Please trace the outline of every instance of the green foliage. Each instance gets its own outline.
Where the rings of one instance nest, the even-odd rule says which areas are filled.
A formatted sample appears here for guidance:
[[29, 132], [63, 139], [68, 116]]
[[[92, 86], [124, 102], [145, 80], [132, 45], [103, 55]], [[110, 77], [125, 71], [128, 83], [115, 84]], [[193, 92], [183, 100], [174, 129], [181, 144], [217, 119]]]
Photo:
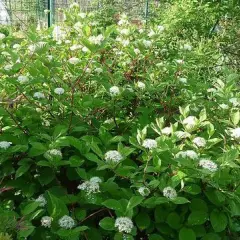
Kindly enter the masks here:
[[[239, 159], [240, 121], [239, 109], [240, 103], [238, 57], [224, 50], [235, 47], [233, 39], [237, 39], [237, 33], [230, 28], [238, 23], [239, 7], [230, 2], [180, 0], [182, 1], [162, 1], [145, 26], [133, 23], [123, 14], [116, 20], [116, 10], [107, 3], [103, 12], [84, 14], [79, 12], [79, 7], [74, 3], [65, 13], [66, 19], [63, 25], [40, 31], [31, 28], [24, 37], [11, 33], [7, 36], [1, 35], [0, 53], [0, 154], [0, 232], [11, 234], [1, 234], [2, 239], [72, 239], [123, 239], [178, 240], [238, 239], [240, 235], [240, 189], [239, 185], [240, 163]], [[232, 18], [218, 23], [218, 31], [212, 29], [221, 14], [231, 14]]]

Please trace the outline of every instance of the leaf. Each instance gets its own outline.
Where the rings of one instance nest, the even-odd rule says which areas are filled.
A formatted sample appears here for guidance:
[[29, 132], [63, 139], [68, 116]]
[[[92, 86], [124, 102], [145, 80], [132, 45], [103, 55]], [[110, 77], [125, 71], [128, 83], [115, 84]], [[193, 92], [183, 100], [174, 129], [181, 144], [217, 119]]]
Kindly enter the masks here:
[[102, 203], [102, 204], [108, 208], [114, 210], [118, 211], [122, 211], [123, 210], [121, 205], [120, 202], [114, 199], [110, 199], [105, 201]]
[[104, 229], [105, 230], [110, 230], [110, 231], [115, 229], [114, 225], [115, 223], [114, 219], [109, 217], [106, 217], [102, 219], [99, 223], [100, 227]]
[[141, 212], [136, 216], [135, 221], [137, 226], [141, 231], [148, 228], [150, 226], [151, 222], [151, 220], [149, 216], [146, 212]]
[[199, 225], [203, 224], [207, 221], [208, 217], [208, 213], [204, 211], [195, 211], [191, 212], [191, 213], [188, 218], [188, 221], [189, 225]]
[[53, 217], [54, 218], [59, 218], [65, 215], [68, 215], [69, 213], [68, 209], [64, 202], [58, 197], [55, 196], [48, 191], [47, 193], [48, 199], [47, 209], [49, 216]]
[[231, 120], [234, 125], [237, 126], [240, 120], [240, 112], [238, 111], [234, 112], [233, 111], [230, 115]]
[[176, 204], [183, 204], [191, 202], [187, 199], [183, 197], [177, 197], [173, 199], [171, 199], [171, 203], [172, 202]]
[[22, 214], [25, 215], [27, 215], [31, 213], [36, 210], [39, 206], [39, 202], [34, 202], [36, 201], [32, 202], [25, 206], [23, 210], [22, 209]]
[[190, 210], [193, 211], [203, 211], [208, 212], [208, 208], [207, 204], [204, 200], [197, 198], [195, 198], [191, 200], [190, 206]]
[[220, 212], [216, 209], [212, 211], [210, 215], [210, 221], [213, 228], [215, 232], [221, 232], [226, 229], [226, 228], [228, 224], [228, 220], [226, 215], [224, 214], [226, 213]]
[[193, 230], [189, 228], [184, 227], [184, 228], [181, 229], [179, 233], [179, 240], [196, 240], [196, 236]]
[[65, 135], [67, 133], [68, 127], [64, 125], [56, 125], [56, 127], [54, 129], [53, 135], [54, 139], [56, 139], [60, 137], [61, 136]]
[[42, 143], [38, 142], [33, 142], [31, 143], [32, 147], [29, 152], [28, 155], [31, 157], [33, 157], [41, 155], [47, 151], [47, 149]]
[[129, 201], [127, 206], [127, 210], [131, 210], [132, 209], [141, 203], [144, 199], [144, 197], [138, 196], [133, 196]]
[[30, 165], [25, 164], [21, 166], [17, 169], [16, 173], [15, 178], [17, 178], [23, 175], [30, 169], [31, 165]]
[[77, 220], [81, 220], [85, 218], [87, 214], [87, 211], [84, 209], [82, 209], [78, 208], [74, 210], [74, 216], [76, 216]]
[[181, 226], [181, 221], [180, 216], [175, 212], [173, 212], [169, 214], [167, 218], [167, 221], [166, 221], [169, 226], [174, 229], [179, 229]]
[[156, 205], [163, 204], [168, 202], [168, 199], [164, 197], [151, 197], [144, 201], [143, 205], [147, 207], [155, 207]]
[[38, 179], [41, 184], [42, 185], [46, 185], [50, 183], [55, 177], [54, 171], [50, 168], [42, 168], [39, 173]]

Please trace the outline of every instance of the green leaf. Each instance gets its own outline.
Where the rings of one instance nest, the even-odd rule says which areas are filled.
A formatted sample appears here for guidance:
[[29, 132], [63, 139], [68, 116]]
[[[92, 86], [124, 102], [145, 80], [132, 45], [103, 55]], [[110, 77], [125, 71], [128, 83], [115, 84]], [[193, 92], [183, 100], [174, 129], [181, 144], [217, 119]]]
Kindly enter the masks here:
[[30, 169], [31, 165], [30, 165], [25, 164], [21, 166], [17, 169], [16, 173], [15, 178], [17, 178], [23, 175]]
[[173, 212], [169, 214], [167, 218], [167, 223], [171, 228], [175, 229], [179, 229], [181, 226], [181, 221], [180, 216], [175, 212]]
[[102, 204], [108, 208], [114, 210], [119, 211], [123, 211], [122, 207], [119, 201], [118, 201], [114, 199], [110, 199], [105, 201], [102, 203]]
[[210, 221], [213, 228], [215, 232], [221, 232], [226, 229], [228, 222], [227, 216], [224, 214], [226, 213], [220, 212], [216, 209], [212, 211], [210, 215]]
[[148, 228], [150, 226], [151, 220], [149, 216], [146, 212], [141, 212], [136, 216], [135, 221], [137, 226], [141, 231]]
[[53, 135], [54, 139], [56, 139], [66, 134], [68, 129], [68, 127], [64, 125], [57, 125], [54, 129]]
[[144, 200], [144, 197], [138, 196], [133, 196], [129, 201], [127, 206], [127, 210], [131, 210], [132, 209], [138, 205], [142, 203], [141, 202]]
[[215, 233], [208, 233], [201, 239], [204, 240], [222, 240], [220, 236], [219, 236]]
[[233, 111], [230, 115], [231, 120], [234, 125], [237, 126], [240, 120], [240, 112], [238, 111], [234, 112]]
[[192, 229], [184, 227], [184, 228], [181, 229], [179, 233], [179, 240], [196, 240], [196, 236], [194, 231]]
[[177, 197], [173, 199], [171, 199], [171, 203], [172, 202], [176, 204], [183, 204], [191, 202], [187, 199], [183, 197]]
[[27, 215], [31, 213], [36, 210], [39, 206], [39, 202], [34, 202], [30, 203], [24, 207], [23, 211], [22, 209], [22, 214], [25, 215]]
[[168, 202], [168, 199], [164, 197], [151, 197], [144, 201], [143, 205], [147, 207], [154, 207], [160, 204], [163, 204]]
[[106, 217], [99, 222], [100, 227], [104, 229], [105, 230], [110, 230], [110, 231], [115, 229], [114, 225], [115, 223], [114, 219], [109, 217]]
[[41, 155], [47, 151], [47, 149], [42, 143], [38, 142], [33, 142], [31, 143], [32, 147], [29, 152], [30, 153], [28, 153], [30, 157], [33, 157]]
[[200, 225], [206, 222], [208, 218], [208, 216], [207, 212], [203, 211], [194, 211], [192, 212], [191, 212], [188, 218], [188, 224], [191, 225]]
[[76, 208], [74, 211], [74, 216], [76, 216], [77, 220], [81, 220], [85, 218], [87, 214], [87, 211], [84, 209]]
[[68, 209], [64, 202], [58, 197], [55, 196], [48, 191], [47, 193], [48, 199], [47, 209], [49, 216], [50, 216], [57, 219], [65, 215], [68, 215], [69, 213]]
[[193, 211], [203, 211], [208, 212], [208, 208], [207, 204], [204, 200], [197, 198], [195, 198], [191, 200], [190, 206], [190, 210]]
[[184, 187], [183, 190], [184, 191], [190, 194], [195, 195], [200, 194], [201, 193], [201, 189], [198, 185], [194, 184], [190, 184], [190, 185]]
[[54, 171], [50, 168], [42, 168], [41, 170], [40, 168], [38, 179], [41, 184], [42, 185], [46, 185], [50, 183], [55, 177]]

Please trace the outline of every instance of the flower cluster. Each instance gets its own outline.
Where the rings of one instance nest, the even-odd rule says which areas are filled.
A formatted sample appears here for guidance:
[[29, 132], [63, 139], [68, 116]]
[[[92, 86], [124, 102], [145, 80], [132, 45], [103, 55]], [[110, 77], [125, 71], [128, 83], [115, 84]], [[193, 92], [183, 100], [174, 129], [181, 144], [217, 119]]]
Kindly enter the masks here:
[[12, 144], [12, 142], [2, 141], [0, 141], [0, 148], [4, 149], [5, 150], [9, 148]]
[[51, 227], [52, 219], [53, 221], [52, 217], [46, 216], [45, 216], [41, 218], [41, 224], [43, 227], [50, 228]]
[[142, 144], [143, 147], [149, 149], [150, 150], [156, 148], [157, 148], [157, 144], [156, 140], [152, 139], [145, 139]]
[[41, 195], [34, 201], [39, 203], [39, 206], [44, 207], [47, 203], [47, 201], [43, 195]]
[[110, 88], [109, 91], [111, 96], [114, 97], [120, 95], [120, 91], [118, 87], [116, 86], [114, 86]]
[[169, 186], [167, 188], [166, 186], [163, 190], [163, 196], [170, 199], [173, 199], [177, 197], [177, 193], [176, 190]]
[[108, 151], [105, 155], [105, 158], [106, 162], [111, 163], [116, 163], [120, 162], [123, 158], [123, 156], [118, 151], [114, 150], [112, 150]]
[[69, 216], [66, 215], [64, 216], [61, 218], [60, 218], [58, 222], [60, 227], [61, 227], [65, 229], [72, 229], [75, 225], [75, 221]]
[[176, 158], [185, 158], [187, 157], [193, 159], [197, 159], [198, 157], [198, 155], [195, 151], [191, 150], [187, 150], [185, 151], [181, 151], [176, 154]]
[[138, 190], [139, 194], [143, 196], [147, 196], [151, 193], [150, 192], [149, 188], [145, 187], [140, 187]]
[[201, 167], [210, 171], [213, 172], [217, 171], [218, 167], [217, 164], [210, 160], [206, 159], [201, 159], [199, 162], [199, 166], [201, 166]]
[[78, 188], [79, 189], [87, 192], [87, 194], [91, 194], [95, 193], [100, 192], [100, 188], [99, 184], [103, 181], [98, 177], [93, 177], [88, 181], [86, 181], [79, 185]]
[[116, 219], [115, 223], [115, 227], [119, 229], [118, 230], [119, 232], [130, 233], [132, 231], [133, 227], [133, 223], [131, 219], [127, 217], [120, 217]]
[[240, 127], [233, 129], [230, 130], [230, 136], [235, 139], [238, 140], [240, 140]]
[[200, 137], [197, 137], [193, 139], [193, 143], [198, 147], [205, 147], [206, 143], [206, 140], [204, 138]]

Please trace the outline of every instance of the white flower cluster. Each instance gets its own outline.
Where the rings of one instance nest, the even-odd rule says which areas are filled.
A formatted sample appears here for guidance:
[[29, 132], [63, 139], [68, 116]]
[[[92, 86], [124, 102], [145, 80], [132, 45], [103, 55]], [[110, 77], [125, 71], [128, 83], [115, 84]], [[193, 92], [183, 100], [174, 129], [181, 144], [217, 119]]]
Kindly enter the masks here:
[[230, 130], [230, 136], [235, 139], [238, 140], [240, 140], [240, 127], [233, 129]]
[[161, 132], [161, 133], [165, 135], [169, 135], [173, 132], [172, 131], [171, 127], [166, 127], [162, 129]]
[[5, 149], [5, 150], [9, 148], [12, 144], [12, 142], [2, 141], [0, 141], [0, 148]]
[[157, 148], [157, 144], [156, 140], [152, 139], [145, 139], [142, 144], [143, 147], [151, 150], [152, 149]]
[[105, 155], [105, 160], [110, 163], [116, 163], [120, 162], [123, 158], [123, 156], [118, 151], [114, 150], [112, 150], [108, 151]]
[[41, 195], [34, 201], [37, 202], [38, 202], [40, 207], [44, 207], [47, 203], [47, 201], [43, 195]]
[[166, 186], [163, 190], [163, 196], [170, 199], [173, 199], [177, 197], [177, 193], [176, 190], [169, 186], [167, 188]]
[[210, 171], [213, 172], [217, 171], [218, 167], [217, 164], [210, 160], [206, 159], [201, 159], [199, 162], [199, 166], [201, 166], [201, 167]]
[[188, 132], [180, 131], [176, 131], [175, 134], [179, 139], [187, 138], [191, 136]]
[[185, 151], [181, 151], [176, 154], [176, 158], [185, 158], [187, 157], [193, 159], [197, 159], [198, 157], [198, 155], [195, 151], [191, 150], [187, 150]]
[[61, 41], [65, 39], [67, 35], [66, 33], [61, 26], [55, 26], [52, 33], [53, 37], [54, 40], [57, 41]]
[[189, 51], [193, 50], [192, 49], [192, 46], [189, 44], [184, 44], [182, 48], [183, 49]]
[[69, 59], [68, 62], [73, 65], [75, 65], [79, 63], [80, 61], [80, 59], [75, 57], [73, 57]]
[[54, 93], [60, 95], [64, 94], [65, 90], [62, 88], [55, 88], [54, 91]]
[[152, 45], [152, 41], [148, 40], [143, 40], [143, 44], [146, 48], [150, 48]]
[[88, 181], [86, 181], [79, 185], [78, 188], [79, 189], [87, 192], [87, 194], [90, 194], [99, 192], [100, 187], [99, 184], [103, 181], [98, 177], [93, 177]]
[[235, 108], [237, 106], [240, 105], [240, 103], [239, 99], [234, 97], [235, 98], [231, 98], [230, 97], [229, 102], [232, 103]]
[[39, 92], [35, 92], [33, 96], [34, 98], [41, 99], [45, 98], [45, 95], [43, 93]]
[[82, 48], [82, 46], [77, 44], [75, 44], [71, 46], [70, 49], [71, 51], [75, 51], [78, 50]]
[[91, 36], [89, 39], [90, 42], [96, 45], [100, 45], [103, 40], [104, 40], [104, 36], [101, 34], [97, 36]]
[[135, 48], [134, 51], [135, 54], [137, 55], [141, 53], [141, 51], [137, 48]]
[[206, 140], [204, 138], [200, 137], [197, 137], [193, 139], [193, 143], [198, 147], [205, 147], [206, 145]]
[[118, 87], [116, 86], [114, 86], [110, 88], [109, 91], [111, 96], [114, 97], [120, 95], [120, 91]]
[[177, 79], [182, 83], [185, 84], [187, 83], [187, 78], [181, 77]]
[[196, 126], [197, 122], [197, 118], [194, 116], [190, 116], [186, 118], [183, 120], [183, 125], [185, 125], [189, 128], [192, 128]]
[[4, 39], [6, 37], [5, 34], [1, 33], [0, 34], [0, 40]]
[[8, 71], [12, 70], [13, 65], [9, 64], [8, 64], [4, 66], [4, 70], [7, 71]]
[[30, 79], [26, 76], [20, 75], [22, 76], [19, 76], [17, 81], [22, 84], [27, 83], [29, 80]]
[[115, 223], [115, 227], [118, 228], [119, 233], [120, 232], [129, 233], [131, 232], [133, 227], [133, 223], [131, 219], [127, 217], [120, 217], [116, 219]]
[[43, 227], [50, 228], [51, 227], [52, 219], [53, 221], [52, 217], [46, 216], [45, 216], [41, 218], [41, 224]]
[[141, 89], [139, 90], [144, 90], [146, 86], [145, 83], [138, 81], [136, 84], [137, 88]]
[[138, 190], [139, 194], [143, 196], [148, 196], [150, 194], [150, 190], [146, 187], [140, 187]]
[[75, 221], [69, 216], [66, 215], [64, 216], [61, 218], [60, 218], [58, 222], [60, 227], [61, 227], [65, 229], [72, 229], [75, 225]]

